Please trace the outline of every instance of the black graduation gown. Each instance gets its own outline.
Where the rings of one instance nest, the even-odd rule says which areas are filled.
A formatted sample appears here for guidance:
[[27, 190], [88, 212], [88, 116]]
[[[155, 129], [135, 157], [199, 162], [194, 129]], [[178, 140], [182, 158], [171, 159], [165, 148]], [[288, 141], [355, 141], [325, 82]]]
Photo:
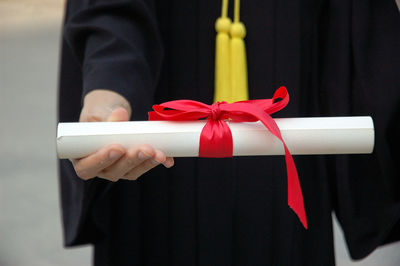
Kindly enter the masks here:
[[[95, 261], [97, 265], [334, 265], [334, 257], [331, 214], [334, 210], [341, 224], [352, 258], [363, 258], [379, 245], [400, 239], [399, 171], [400, 101], [400, 17], [394, 0], [276, 0], [242, 1], [241, 16], [247, 27], [247, 46], [250, 98], [271, 98], [274, 90], [283, 84], [288, 88], [291, 98], [289, 105], [274, 117], [372, 115], [376, 128], [376, 145], [373, 155], [323, 156], [295, 156], [308, 217], [309, 229], [305, 230], [287, 204], [287, 185], [284, 158], [280, 156], [216, 159], [176, 158], [176, 165], [169, 170], [160, 166], [135, 181], [119, 181], [113, 184], [98, 178], [85, 182], [76, 177], [69, 161], [60, 160], [60, 175], [65, 241], [67, 246], [91, 243], [95, 245]], [[133, 108], [133, 120], [147, 120], [147, 113], [153, 104], [176, 99], [191, 99], [212, 103], [215, 38], [214, 23], [220, 12], [220, 1], [204, 0], [163, 0], [155, 1], [133, 0], [68, 1], [63, 36], [59, 99], [59, 122], [78, 121], [82, 97], [92, 89], [104, 88], [121, 93], [129, 100]]]

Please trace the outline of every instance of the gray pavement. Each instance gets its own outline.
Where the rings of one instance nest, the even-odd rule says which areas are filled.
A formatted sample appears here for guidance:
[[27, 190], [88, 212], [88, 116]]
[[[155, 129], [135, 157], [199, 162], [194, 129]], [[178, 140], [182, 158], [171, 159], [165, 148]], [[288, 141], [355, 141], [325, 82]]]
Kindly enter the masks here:
[[[60, 216], [55, 147], [56, 125], [56, 93], [58, 68], [59, 22], [51, 26], [42, 26], [38, 28], [28, 28], [12, 32], [0, 32], [0, 178], [0, 266], [19, 266], [90, 265], [91, 257], [90, 248], [64, 249], [62, 245], [62, 237]], [[365, 260], [357, 263], [350, 262], [340, 230], [335, 224], [335, 243], [337, 263], [340, 266], [370, 266], [374, 265], [387, 266], [400, 265], [400, 244], [391, 245], [378, 250]]]
[[52, 27], [29, 28], [11, 33], [1, 32], [0, 39], [0, 173], [0, 266], [19, 266], [90, 265], [91, 256], [89, 248], [67, 250], [63, 248], [60, 215], [55, 147], [56, 113], [56, 90], [58, 67], [59, 23]]

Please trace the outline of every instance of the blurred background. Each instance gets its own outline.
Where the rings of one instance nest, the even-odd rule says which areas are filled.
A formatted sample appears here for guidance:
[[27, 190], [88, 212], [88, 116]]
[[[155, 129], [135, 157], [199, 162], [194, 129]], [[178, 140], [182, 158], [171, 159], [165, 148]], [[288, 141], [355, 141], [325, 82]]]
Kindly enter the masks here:
[[[70, 249], [63, 248], [55, 147], [56, 133], [56, 103], [60, 32], [63, 14], [64, 0], [0, 0], [0, 122], [0, 200], [0, 266], [45, 266], [70, 265], [89, 266], [91, 262], [91, 248], [87, 246]], [[335, 220], [335, 245], [337, 266], [396, 266], [400, 265], [400, 243], [389, 245], [377, 250], [366, 259], [360, 262], [351, 262], [348, 255], [341, 231]]]

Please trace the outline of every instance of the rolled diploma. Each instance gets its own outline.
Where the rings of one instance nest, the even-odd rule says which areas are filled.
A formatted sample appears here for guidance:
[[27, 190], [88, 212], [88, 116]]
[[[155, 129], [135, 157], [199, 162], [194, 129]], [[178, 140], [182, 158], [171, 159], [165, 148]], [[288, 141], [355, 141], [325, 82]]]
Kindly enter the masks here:
[[[206, 122], [205, 120], [183, 122], [161, 121], [115, 122], [59, 123], [57, 134], [57, 150], [59, 158], [79, 158], [87, 156], [105, 145], [118, 143], [127, 148], [142, 144], [149, 144], [155, 148], [162, 150], [167, 156], [178, 157], [198, 157], [200, 134]], [[372, 153], [374, 145], [374, 127], [371, 117], [327, 117], [325, 118], [281, 118], [275, 120], [280, 129], [282, 136], [290, 151], [294, 155], [331, 154], [349, 154]], [[283, 143], [277, 138], [260, 122], [246, 122], [242, 123], [228, 122], [233, 138], [233, 156], [265, 155], [284, 155]]]

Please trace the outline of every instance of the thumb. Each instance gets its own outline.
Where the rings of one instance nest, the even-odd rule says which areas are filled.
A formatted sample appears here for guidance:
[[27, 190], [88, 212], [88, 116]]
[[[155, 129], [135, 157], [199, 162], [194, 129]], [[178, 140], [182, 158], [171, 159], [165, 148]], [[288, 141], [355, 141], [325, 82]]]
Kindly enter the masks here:
[[124, 108], [123, 107], [119, 107], [112, 111], [112, 112], [108, 118], [107, 117], [107, 122], [116, 122], [125, 121], [129, 121], [129, 115], [128, 111]]

